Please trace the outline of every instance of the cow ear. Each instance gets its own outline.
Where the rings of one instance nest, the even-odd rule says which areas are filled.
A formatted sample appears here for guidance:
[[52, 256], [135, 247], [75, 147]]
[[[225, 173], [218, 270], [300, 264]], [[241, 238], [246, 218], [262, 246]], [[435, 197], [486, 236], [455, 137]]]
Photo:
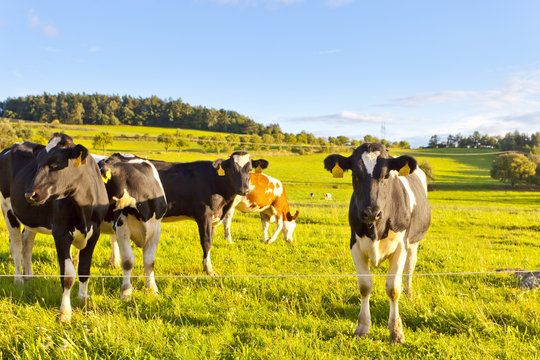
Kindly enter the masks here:
[[259, 159], [257, 160], [251, 160], [252, 165], [252, 169], [253, 167], [255, 173], [262, 173], [262, 170], [267, 168], [269, 164], [269, 163], [267, 160], [263, 159]]
[[212, 165], [216, 170], [217, 168], [217, 174], [220, 176], [225, 176], [226, 173], [224, 168], [228, 168], [228, 160], [222, 159], [218, 159], [214, 161], [213, 161]]
[[396, 158], [391, 158], [389, 161], [389, 170], [394, 170], [398, 171], [400, 176], [407, 176], [411, 173], [415, 171], [417, 167], [417, 160], [409, 155], [403, 155]]
[[287, 221], [291, 222], [289, 221], [295, 221], [297, 218], [299, 214], [299, 211], [298, 210], [296, 211], [294, 216], [289, 212], [288, 211], [286, 215]]
[[32, 150], [34, 156], [36, 159], [40, 151], [44, 149], [46, 147], [43, 145], [39, 144], [35, 146]]
[[345, 157], [341, 155], [337, 154], [327, 156], [324, 160], [324, 165], [325, 169], [331, 172], [334, 177], [339, 177], [339, 178], [343, 177], [343, 171], [352, 169], [352, 161], [351, 157]]
[[82, 165], [86, 164], [86, 160], [89, 153], [87, 149], [83, 146], [79, 144], [76, 145], [76, 146], [70, 149], [69, 159], [70, 158], [75, 159], [74, 166], [75, 167], [79, 167], [82, 163]]

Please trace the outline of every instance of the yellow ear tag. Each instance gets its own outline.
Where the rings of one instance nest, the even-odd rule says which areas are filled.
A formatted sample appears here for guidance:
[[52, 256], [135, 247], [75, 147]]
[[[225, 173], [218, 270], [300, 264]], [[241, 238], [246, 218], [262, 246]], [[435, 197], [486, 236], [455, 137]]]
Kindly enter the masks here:
[[111, 179], [111, 176], [112, 178], [110, 167], [106, 172], [104, 176], [102, 173], [102, 178], [105, 184]]
[[77, 158], [76, 158], [74, 163], [74, 167], [79, 167], [81, 164], [82, 151]]
[[399, 171], [399, 176], [408, 176], [410, 173], [410, 166], [409, 168], [408, 163], [406, 163]]
[[334, 167], [331, 172], [334, 178], [343, 178], [344, 171], [343, 170], [338, 164], [337, 161]]
[[255, 173], [262, 173], [263, 170], [259, 164], [254, 170]]
[[225, 172], [220, 163], [218, 170], [217, 171], [217, 172], [219, 176], [225, 176]]

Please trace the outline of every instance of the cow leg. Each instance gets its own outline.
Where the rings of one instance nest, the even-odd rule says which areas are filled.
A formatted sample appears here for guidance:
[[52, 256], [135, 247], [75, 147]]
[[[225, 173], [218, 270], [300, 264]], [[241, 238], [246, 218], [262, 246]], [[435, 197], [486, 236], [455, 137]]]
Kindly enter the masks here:
[[209, 275], [216, 275], [211, 263], [210, 252], [212, 244], [213, 238], [213, 227], [211, 221], [211, 216], [207, 216], [205, 215], [202, 220], [197, 220], [199, 230], [200, 240], [203, 251], [203, 268], [205, 272]]
[[270, 221], [270, 217], [269, 217], [265, 214], [262, 213], [260, 214], [263, 231], [263, 240], [266, 244], [268, 241], [268, 232]]
[[22, 254], [23, 248], [19, 221], [15, 217], [11, 208], [10, 198], [5, 198], [1, 195], [1, 205], [2, 211], [8, 232], [9, 236], [9, 247], [11, 256], [14, 263], [15, 273], [14, 282], [22, 285], [23, 281], [21, 264], [22, 258]]
[[271, 236], [267, 241], [266, 243], [269, 244], [273, 243], [277, 238], [279, 234], [283, 227], [283, 218], [278, 218], [276, 221], [276, 228], [275, 230]]
[[32, 259], [32, 252], [34, 244], [34, 240], [36, 235], [36, 233], [29, 230], [25, 228], [22, 233], [22, 248], [23, 266], [24, 276], [32, 276], [32, 267], [31, 263]]
[[130, 278], [131, 272], [134, 266], [135, 259], [130, 242], [130, 230], [127, 221], [127, 217], [121, 214], [116, 223], [116, 237], [122, 262], [123, 278], [121, 289], [120, 298], [125, 299], [132, 295], [132, 286], [130, 282]]
[[228, 212], [227, 212], [223, 218], [224, 232], [225, 237], [228, 243], [232, 245], [232, 239], [230, 231], [232, 220], [234, 214], [235, 208], [231, 207]]
[[355, 243], [351, 249], [351, 253], [356, 270], [359, 290], [361, 297], [361, 308], [358, 317], [358, 323], [354, 334], [360, 337], [368, 337], [371, 323], [370, 310], [369, 305], [370, 297], [373, 287], [373, 282], [369, 267], [369, 260], [361, 251], [358, 243]]
[[404, 293], [408, 296], [412, 296], [412, 279], [417, 259], [417, 252], [419, 243], [414, 243], [416, 244], [409, 245], [407, 252], [405, 264], [404, 269], [405, 274], [405, 278]]
[[84, 302], [89, 300], [88, 291], [88, 287], [91, 264], [92, 257], [94, 250], [96, 244], [99, 237], [99, 225], [98, 226], [94, 225], [93, 228], [98, 230], [98, 231], [94, 232], [90, 238], [87, 242], [85, 248], [80, 251], [79, 262], [78, 267], [79, 283], [79, 287], [78, 298], [80, 302]]
[[119, 247], [115, 235], [110, 235], [111, 249], [111, 257], [110, 261], [111, 263], [111, 267], [114, 269], [120, 268], [120, 256]]
[[76, 272], [71, 258], [70, 249], [72, 238], [67, 232], [63, 230], [53, 231], [53, 235], [55, 242], [60, 269], [61, 283], [63, 290], [62, 298], [58, 318], [61, 323], [69, 323], [71, 320], [71, 315], [72, 311], [70, 298], [71, 290], [76, 278]]
[[386, 281], [386, 291], [390, 304], [389, 323], [390, 337], [392, 342], [397, 343], [404, 343], [405, 341], [404, 335], [402, 329], [402, 322], [399, 314], [398, 305], [401, 289], [402, 275], [406, 258], [406, 252], [402, 241], [400, 241], [394, 253], [390, 258], [390, 261], [388, 273], [388, 277]]
[[161, 231], [161, 222], [154, 220], [152, 224], [147, 224], [154, 228], [149, 230], [150, 236], [143, 249], [143, 261], [146, 277], [146, 285], [147, 289], [151, 290], [154, 294], [158, 295], [158, 289], [155, 281], [154, 272], [154, 266], [155, 256], [157, 249], [160, 237]]

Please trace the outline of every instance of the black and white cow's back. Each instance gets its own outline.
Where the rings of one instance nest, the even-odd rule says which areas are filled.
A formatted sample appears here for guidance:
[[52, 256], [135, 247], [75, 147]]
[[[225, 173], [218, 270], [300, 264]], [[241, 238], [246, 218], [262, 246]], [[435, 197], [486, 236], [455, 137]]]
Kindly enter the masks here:
[[130, 275], [133, 268], [135, 259], [130, 243], [130, 239], [139, 247], [143, 248], [143, 262], [146, 275], [146, 287], [155, 293], [158, 291], [154, 276], [154, 261], [161, 232], [161, 221], [166, 211], [167, 204], [165, 194], [157, 171], [151, 161], [128, 154], [117, 153], [102, 159], [98, 162], [103, 180], [106, 184], [110, 205], [105, 221], [102, 225], [103, 232], [111, 235], [111, 243], [114, 255], [115, 247], [119, 249], [121, 255], [124, 278], [121, 290], [121, 297], [125, 298], [131, 295], [132, 291], [130, 280]]
[[410, 293], [412, 276], [416, 262], [418, 243], [426, 234], [430, 224], [431, 214], [430, 207], [427, 197], [427, 187], [425, 174], [417, 166], [417, 162], [413, 157], [406, 155], [395, 158], [389, 156], [387, 149], [382, 144], [366, 143], [357, 148], [349, 158], [337, 154], [328, 156], [324, 161], [325, 168], [336, 176], [342, 176], [344, 170], [352, 170], [353, 191], [349, 208], [349, 223], [351, 228], [350, 249], [358, 275], [358, 284], [362, 299], [362, 304], [355, 333], [360, 336], [367, 336], [371, 322], [369, 310], [369, 300], [373, 285], [369, 268], [369, 261], [375, 267], [379, 267], [384, 260], [389, 260], [389, 274], [386, 284], [386, 290], [390, 303], [389, 328], [392, 341], [400, 343], [404, 342], [401, 320], [398, 309], [398, 302], [401, 291], [401, 277], [403, 273], [407, 274], [405, 291]]

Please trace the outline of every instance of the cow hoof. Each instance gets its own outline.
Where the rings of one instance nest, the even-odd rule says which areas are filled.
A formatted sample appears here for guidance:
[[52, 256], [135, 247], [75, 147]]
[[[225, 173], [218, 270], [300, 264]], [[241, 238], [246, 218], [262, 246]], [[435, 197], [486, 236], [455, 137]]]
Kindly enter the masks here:
[[78, 296], [78, 298], [81, 304], [85, 304], [86, 302], [90, 302], [91, 298], [89, 295], [85, 295], [87, 296]]
[[405, 342], [405, 338], [403, 334], [404, 333], [391, 333], [390, 335], [391, 341], [392, 343], [399, 344], [404, 344]]
[[60, 312], [58, 315], [58, 321], [62, 324], [67, 324], [71, 323], [71, 313], [65, 312]]
[[228, 238], [226, 239], [227, 243], [232, 244], [233, 243], [232, 238]]
[[113, 260], [115, 261], [111, 261], [111, 268], [116, 269], [120, 268], [120, 261], [118, 260]]
[[14, 279], [14, 284], [17, 286], [22, 286], [24, 283], [24, 278], [21, 276], [16, 276]]
[[354, 333], [354, 335], [360, 338], [367, 338], [369, 335], [369, 330], [366, 330], [357, 328]]
[[130, 299], [132, 295], [133, 289], [131, 286], [128, 287], [124, 289], [121, 289], [120, 298], [122, 300], [126, 300]]
[[367, 338], [369, 337], [369, 333], [361, 332], [355, 332], [354, 335], [360, 338]]
[[151, 286], [147, 287], [147, 291], [151, 292], [154, 296], [158, 296], [159, 294], [159, 292], [157, 286], [153, 285], [155, 286]]

